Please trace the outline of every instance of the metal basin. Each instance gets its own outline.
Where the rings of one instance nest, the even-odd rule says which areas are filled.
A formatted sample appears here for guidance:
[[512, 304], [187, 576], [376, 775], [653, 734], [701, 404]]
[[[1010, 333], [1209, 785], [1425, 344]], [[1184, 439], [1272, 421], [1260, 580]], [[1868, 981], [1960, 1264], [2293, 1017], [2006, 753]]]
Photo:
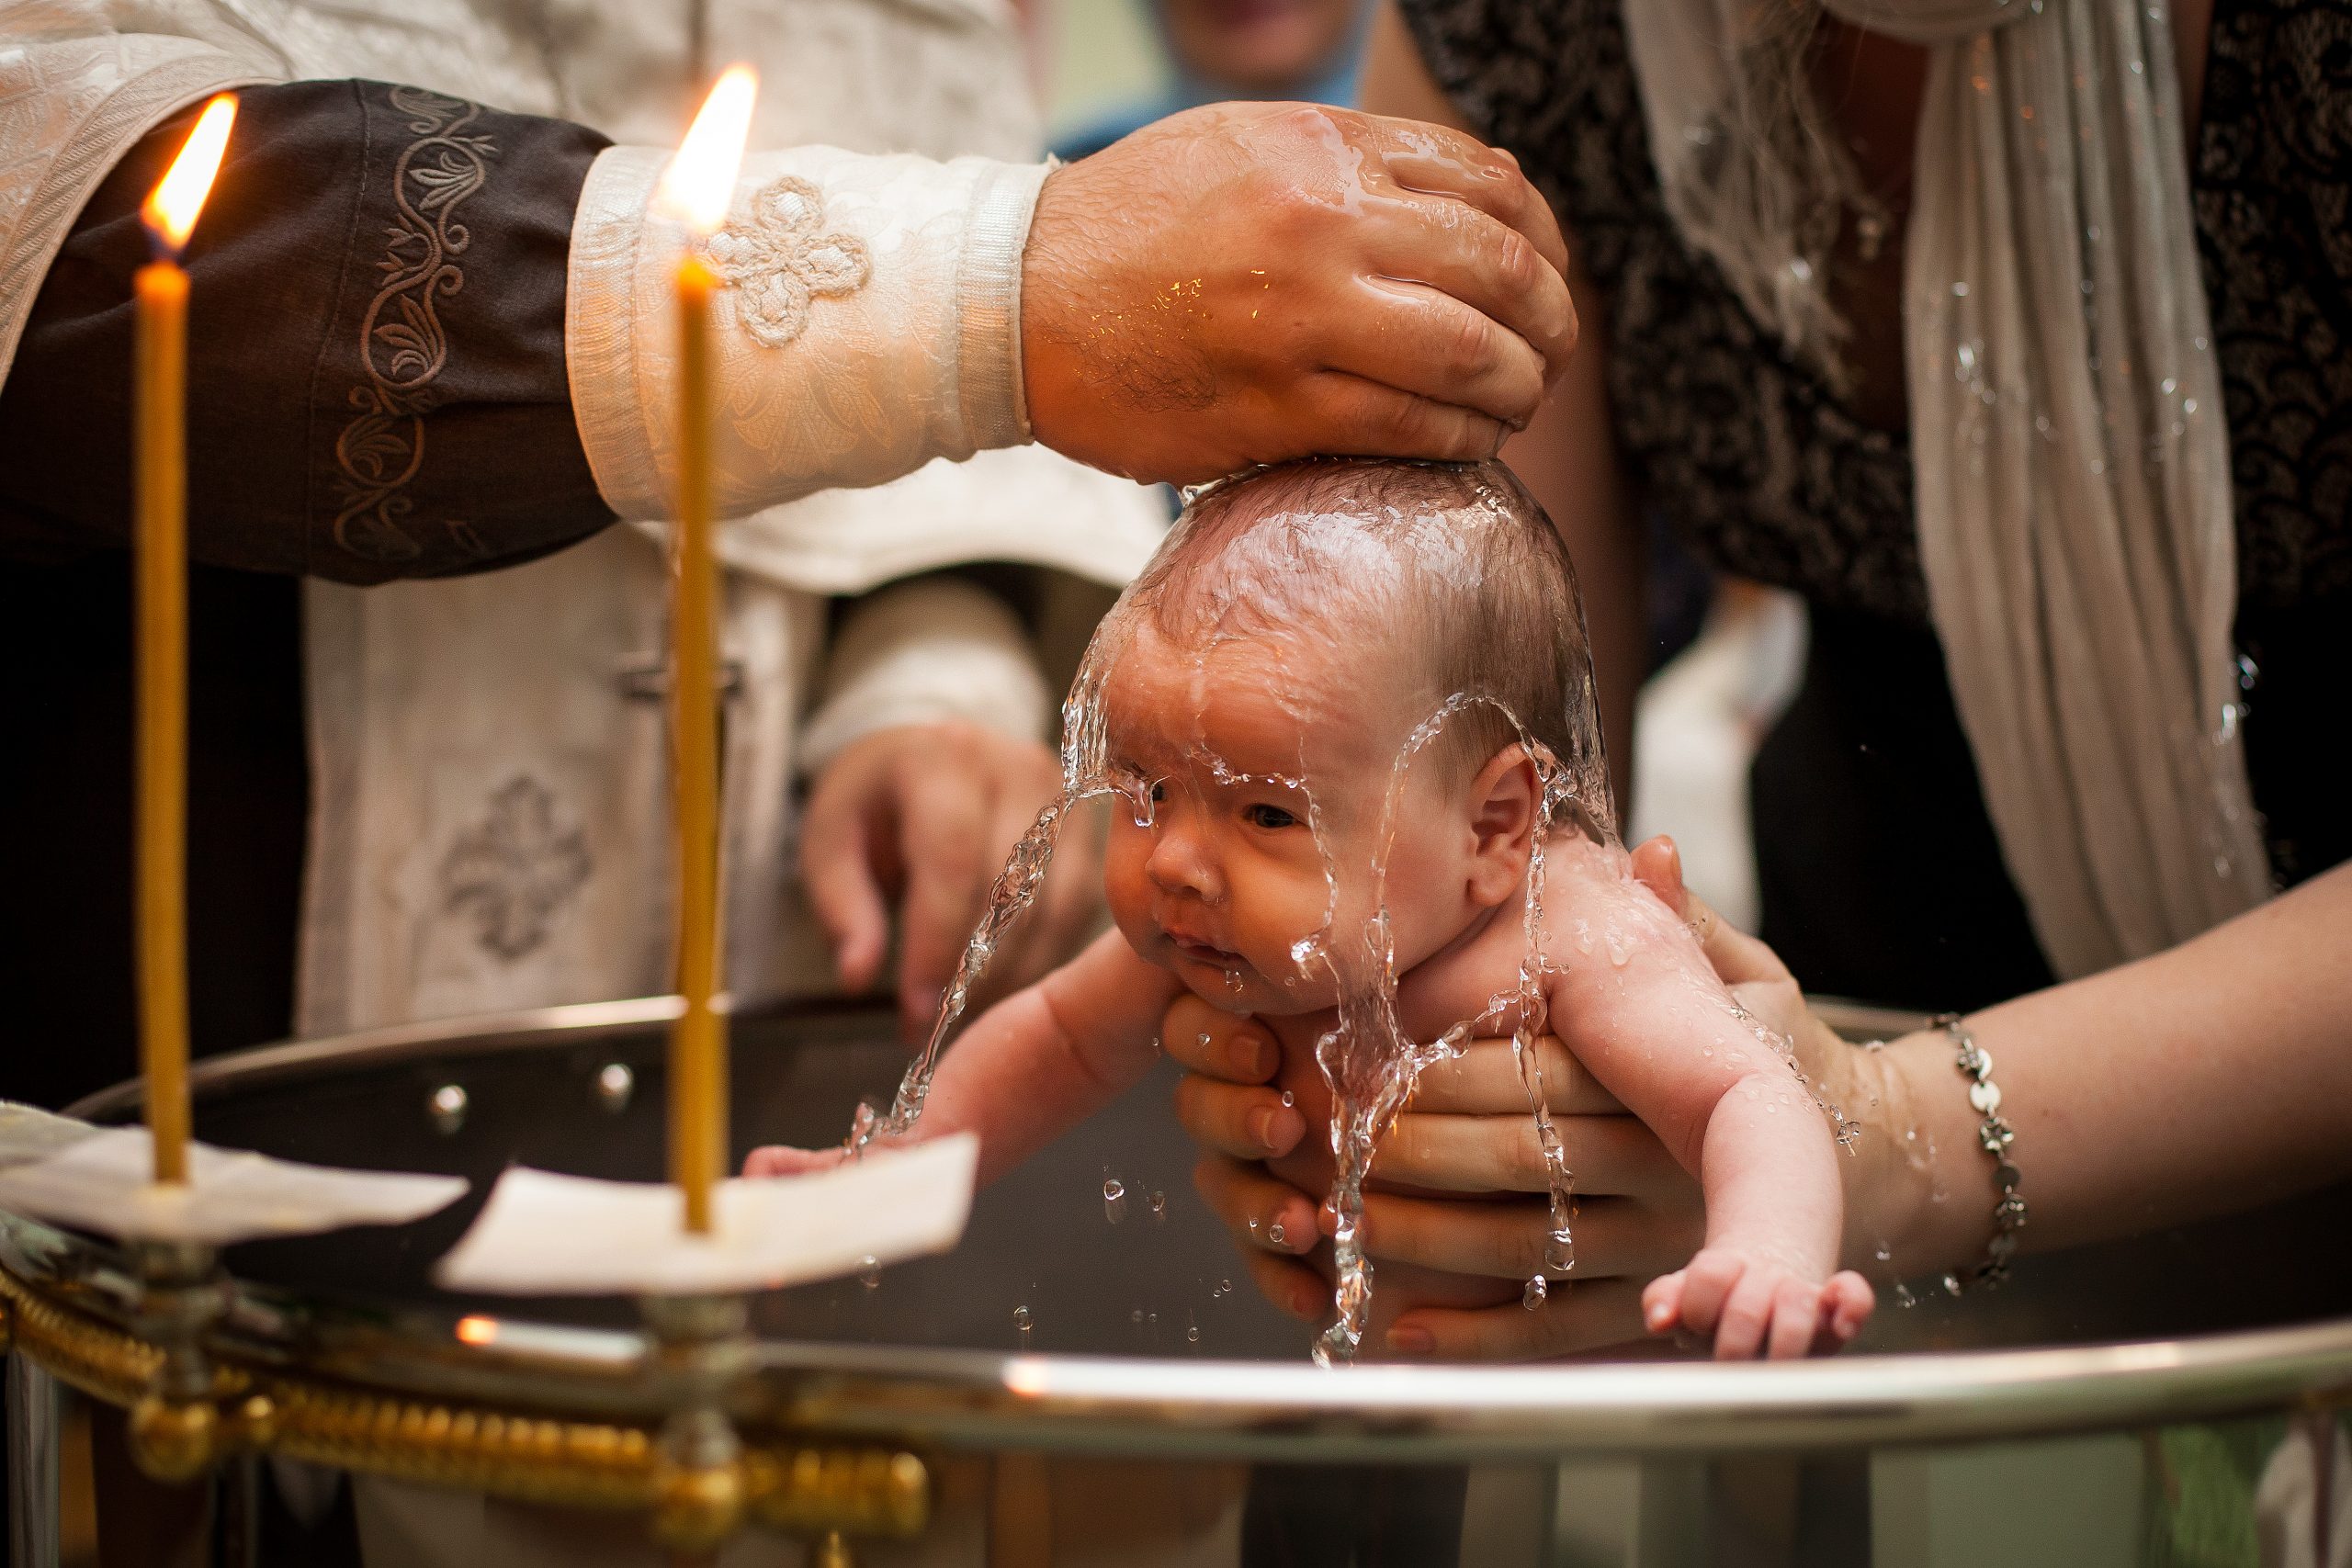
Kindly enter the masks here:
[[[1169, 1069], [986, 1193], [955, 1254], [757, 1300], [758, 1371], [738, 1416], [754, 1427], [912, 1445], [933, 1458], [944, 1496], [928, 1560], [1553, 1562], [2142, 1562], [2178, 1536], [2177, 1500], [2208, 1450], [2265, 1457], [2281, 1431], [2352, 1393], [2352, 1303], [2338, 1190], [2219, 1224], [2156, 1229], [2137, 1242], [2028, 1260], [2008, 1292], [1884, 1309], [1857, 1352], [1802, 1365], [1723, 1367], [1686, 1360], [1507, 1368], [1390, 1366], [1323, 1373], [1306, 1360], [1308, 1332], [1260, 1300], [1233, 1246], [1191, 1190], [1192, 1152], [1167, 1109]], [[475, 1300], [435, 1290], [427, 1277], [508, 1163], [647, 1180], [662, 1171], [664, 1001], [654, 999], [397, 1030], [255, 1051], [198, 1066], [197, 1133], [208, 1141], [324, 1163], [465, 1174], [476, 1190], [452, 1211], [410, 1226], [234, 1248], [226, 1258], [240, 1292], [224, 1341], [243, 1359], [394, 1393], [602, 1419], [650, 1419], [637, 1308], [629, 1302]], [[733, 1088], [738, 1145], [837, 1138], [860, 1096], [887, 1092], [905, 1060], [883, 1017], [852, 1007], [737, 1020]], [[0, 1258], [17, 1278], [103, 1313], [111, 1254], [88, 1241], [4, 1218]], [[1204, 1529], [1116, 1550], [1117, 1527], [1156, 1517], [1152, 1497], [1222, 1497]], [[78, 1108], [101, 1119], [134, 1111], [128, 1088]], [[1106, 1178], [1127, 1192], [1116, 1224], [1105, 1213]], [[1904, 1025], [1854, 1012], [1846, 1021], [1865, 1033]]]

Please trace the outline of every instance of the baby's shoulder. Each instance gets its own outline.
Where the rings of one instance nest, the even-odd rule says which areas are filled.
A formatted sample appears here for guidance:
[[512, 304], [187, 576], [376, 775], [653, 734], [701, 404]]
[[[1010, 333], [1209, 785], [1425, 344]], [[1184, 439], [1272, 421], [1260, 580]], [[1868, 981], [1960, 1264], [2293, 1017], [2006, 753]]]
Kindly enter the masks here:
[[1509, 1032], [1516, 1026], [1522, 977], [1529, 957], [1524, 923], [1510, 910], [1512, 918], [1492, 921], [1475, 940], [1422, 964], [1400, 979], [1398, 999], [1401, 1021], [1415, 1039], [1433, 1039], [1457, 1025], [1467, 1024], [1477, 1037]]

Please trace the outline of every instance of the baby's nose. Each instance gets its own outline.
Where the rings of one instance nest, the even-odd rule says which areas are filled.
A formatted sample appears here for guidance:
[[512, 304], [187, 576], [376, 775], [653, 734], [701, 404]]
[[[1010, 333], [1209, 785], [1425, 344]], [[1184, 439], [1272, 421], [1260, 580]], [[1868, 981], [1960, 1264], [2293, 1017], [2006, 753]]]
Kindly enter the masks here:
[[1164, 824], [1159, 832], [1146, 867], [1148, 876], [1161, 892], [1188, 894], [1213, 902], [1222, 895], [1222, 885], [1212, 858], [1193, 834]]

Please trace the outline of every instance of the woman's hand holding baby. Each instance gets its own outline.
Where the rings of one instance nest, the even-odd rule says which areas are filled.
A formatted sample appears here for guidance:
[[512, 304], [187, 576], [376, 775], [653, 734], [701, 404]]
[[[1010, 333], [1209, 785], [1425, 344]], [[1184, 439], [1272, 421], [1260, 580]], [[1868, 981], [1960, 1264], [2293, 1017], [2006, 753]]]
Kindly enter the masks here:
[[[1587, 1074], [1571, 1070], [1559, 1041], [1539, 1040], [1555, 1121], [1577, 1174], [1577, 1284], [1552, 1292], [1537, 1309], [1413, 1306], [1397, 1318], [1383, 1348], [1388, 1355], [1452, 1359], [1535, 1359], [1559, 1357], [1642, 1338], [1641, 1287], [1690, 1258], [1705, 1232], [1700, 1188], [1645, 1128]], [[1382, 1144], [1375, 1180], [1483, 1196], [1476, 1203], [1377, 1190], [1367, 1193], [1363, 1235], [1376, 1258], [1504, 1280], [1522, 1280], [1539, 1269], [1550, 1220], [1541, 1158], [1510, 1039], [1482, 1039], [1423, 1073], [1411, 1105]], [[1177, 1089], [1178, 1116], [1204, 1151], [1194, 1175], [1202, 1197], [1233, 1231], [1261, 1294], [1308, 1321], [1329, 1313], [1329, 1284], [1301, 1258], [1330, 1231], [1330, 1213], [1263, 1166], [1319, 1133], [1267, 1085], [1277, 1061], [1263, 1027], [1185, 995], [1170, 1010], [1163, 1035], [1169, 1054], [1192, 1070]]]
[[[1745, 1010], [1797, 1041], [1811, 1077], [1839, 1070], [1856, 1055], [1815, 1021], [1770, 950], [1723, 925], [1682, 890], [1671, 843], [1657, 840], [1634, 852], [1632, 874], [1690, 930], [1654, 931], [1655, 946], [1691, 950], [1583, 966], [1594, 993], [1587, 1004], [1556, 1010], [1551, 1023], [1566, 1039], [1538, 1042], [1548, 1100], [1576, 1179], [1577, 1265], [1570, 1288], [1555, 1288], [1537, 1307], [1412, 1306], [1394, 1322], [1385, 1347], [1391, 1354], [1480, 1360], [1556, 1358], [1680, 1327], [1714, 1334], [1721, 1355], [1832, 1350], [1850, 1339], [1870, 1310], [1870, 1290], [1856, 1274], [1821, 1283], [1817, 1263], [1797, 1271], [1770, 1259], [1698, 1250], [1708, 1227], [1699, 1183], [1647, 1127], [1627, 1113], [1570, 1056], [1606, 1048], [1590, 1032], [1649, 1028], [1686, 1033], [1681, 992], [1643, 981], [1647, 969], [1711, 963]], [[1409, 1108], [1382, 1145], [1375, 1177], [1402, 1185], [1480, 1195], [1477, 1202], [1383, 1192], [1367, 1196], [1366, 1247], [1378, 1258], [1504, 1280], [1537, 1272], [1550, 1225], [1543, 1163], [1510, 1040], [1486, 1039], [1424, 1073]], [[1196, 1179], [1205, 1198], [1246, 1240], [1261, 1292], [1305, 1317], [1329, 1304], [1324, 1281], [1292, 1254], [1310, 1200], [1258, 1163], [1283, 1152], [1307, 1131], [1260, 1082], [1272, 1069], [1271, 1049], [1236, 1046], [1263, 1032], [1247, 1021], [1180, 1001], [1166, 1023], [1170, 1051], [1194, 1071], [1179, 1089], [1179, 1117], [1206, 1150]], [[1618, 879], [1584, 889], [1597, 908], [1633, 891], [1598, 857], [1567, 872]], [[1288, 1246], [1272, 1250], [1264, 1242], [1278, 1216]], [[1843, 1079], [1830, 1092], [1860, 1092]]]

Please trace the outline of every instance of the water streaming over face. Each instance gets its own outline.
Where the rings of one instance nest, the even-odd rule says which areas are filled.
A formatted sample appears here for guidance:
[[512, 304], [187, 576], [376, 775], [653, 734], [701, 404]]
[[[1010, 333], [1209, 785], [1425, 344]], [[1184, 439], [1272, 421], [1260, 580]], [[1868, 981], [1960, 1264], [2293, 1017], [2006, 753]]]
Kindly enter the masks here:
[[[1508, 1022], [1545, 1168], [1551, 1215], [1542, 1269], [1525, 1284], [1524, 1303], [1532, 1311], [1575, 1266], [1573, 1176], [1548, 1108], [1553, 1096], [1536, 1043], [1548, 1029], [1546, 997], [1555, 963], [1577, 961], [1544, 953], [1544, 849], [1556, 831], [1577, 831], [1612, 847], [1616, 841], [1581, 608], [1563, 556], [1567, 589], [1550, 626], [1561, 701], [1532, 726], [1495, 689], [1455, 689], [1412, 728], [1396, 750], [1367, 842], [1363, 799], [1377, 790], [1315, 775], [1303, 760], [1295, 772], [1241, 772], [1208, 743], [1205, 692], [1211, 654], [1264, 631], [1273, 614], [1236, 633], [1221, 621], [1192, 649], [1192, 713], [1156, 715], [1167, 731], [1190, 722], [1179, 746], [1186, 764], [1212, 782], [1185, 784], [1194, 793], [1264, 784], [1301, 797], [1325, 879], [1321, 924], [1287, 942], [1291, 973], [1264, 972], [1279, 993], [1329, 990], [1331, 1023], [1313, 1050], [1333, 1098], [1335, 1320], [1313, 1346], [1318, 1363], [1351, 1360], [1367, 1325], [1374, 1267], [1361, 1246], [1364, 1188], [1379, 1142], [1408, 1101], [1421, 1070]], [[1412, 1040], [1398, 1017], [1397, 957], [1386, 884], [1412, 765], [1473, 709], [1497, 716], [1535, 768], [1535, 804], [1521, 908], [1522, 950], [1515, 986], [1492, 997], [1481, 1016], [1456, 1021], [1425, 1043]], [[1004, 933], [1036, 897], [1061, 829], [1086, 800], [1116, 794], [1138, 829], [1154, 829], [1162, 781], [1111, 766], [1105, 689], [1149, 615], [1132, 602], [1156, 580], [1148, 569], [1096, 631], [1063, 711], [1062, 788], [1010, 855], [944, 997], [938, 1020], [886, 1112], [863, 1104], [846, 1146], [908, 1133], [922, 1112], [941, 1053]], [[1445, 570], [1464, 570], [1446, 533], [1390, 509], [1391, 554], [1437, 553]], [[1542, 515], [1499, 468], [1473, 469], [1471, 513]], [[1322, 525], [1367, 531], [1361, 517], [1284, 516], [1287, 544]], [[1220, 1006], [1249, 1008], [1250, 991], [1238, 966], [1224, 970]], [[1623, 965], [1633, 940], [1612, 924], [1599, 936], [1608, 961]], [[1789, 1042], [1735, 1009], [1758, 1043], [1792, 1060]], [[1116, 1224], [1124, 1215], [1125, 1190], [1114, 1178], [1102, 1190], [1107, 1217]], [[1328, 717], [1299, 701], [1289, 709], [1302, 738]], [[1593, 933], [1578, 919], [1573, 946], [1598, 962]], [[1179, 547], [1196, 511], [1190, 503], [1161, 558]], [[1265, 1226], [1265, 1240], [1281, 1248], [1289, 1239], [1279, 1221]], [[1275, 673], [1276, 697], [1290, 705], [1292, 682]], [[1475, 602], [1491, 584], [1455, 584]], [[1846, 1142], [1851, 1124], [1825, 1105]], [[1015, 1314], [1025, 1345], [1029, 1326], [1025, 1306]]]
[[[1580, 826], [1613, 842], [1612, 818], [1597, 726], [1597, 704], [1586, 703], [1575, 716], [1580, 731], [1577, 754], [1592, 763], [1574, 777], [1505, 704], [1489, 694], [1456, 693], [1409, 734], [1392, 767], [1371, 872], [1374, 907], [1363, 936], [1367, 962], [1356, 975], [1340, 974], [1339, 1025], [1317, 1043], [1317, 1059], [1333, 1091], [1332, 1148], [1339, 1168], [1333, 1189], [1336, 1317], [1313, 1348], [1319, 1364], [1351, 1361], [1359, 1349], [1369, 1316], [1373, 1267], [1360, 1241], [1364, 1190], [1379, 1141], [1404, 1109], [1425, 1066], [1459, 1052], [1476, 1029], [1508, 1013], [1515, 1015], [1512, 1034], [1514, 1058], [1536, 1127], [1545, 1171], [1550, 1213], [1543, 1270], [1528, 1282], [1525, 1303], [1532, 1309], [1548, 1292], [1543, 1275], [1573, 1270], [1573, 1176], [1549, 1111], [1550, 1095], [1536, 1044], [1548, 1024], [1544, 925], [1544, 850], [1566, 805], [1590, 802]], [[1536, 804], [1522, 900], [1522, 948], [1517, 988], [1491, 998], [1485, 1014], [1456, 1021], [1429, 1043], [1415, 1043], [1403, 1030], [1396, 1010], [1397, 976], [1386, 883], [1401, 802], [1412, 764], [1439, 739], [1448, 722], [1476, 705], [1494, 709], [1510, 726], [1537, 774]]]

